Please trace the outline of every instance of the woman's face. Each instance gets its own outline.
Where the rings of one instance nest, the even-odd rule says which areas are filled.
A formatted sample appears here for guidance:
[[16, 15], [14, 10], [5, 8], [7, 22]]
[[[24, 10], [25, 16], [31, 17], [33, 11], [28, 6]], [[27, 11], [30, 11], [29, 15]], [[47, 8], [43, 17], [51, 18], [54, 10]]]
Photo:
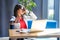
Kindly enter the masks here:
[[17, 10], [17, 15], [20, 16], [24, 14], [24, 13], [22, 9], [18, 9], [20, 10]]

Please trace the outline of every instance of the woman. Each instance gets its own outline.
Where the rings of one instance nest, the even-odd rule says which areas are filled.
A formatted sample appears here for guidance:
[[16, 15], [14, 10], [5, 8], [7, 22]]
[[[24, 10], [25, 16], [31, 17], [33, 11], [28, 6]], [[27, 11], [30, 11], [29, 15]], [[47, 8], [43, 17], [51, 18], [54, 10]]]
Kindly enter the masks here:
[[27, 26], [23, 17], [23, 16], [25, 13], [25, 8], [20, 5], [17, 4], [14, 9], [14, 15], [16, 19], [15, 18], [15, 23], [20, 23], [20, 29], [23, 29], [21, 28], [26, 29], [27, 29]]
[[[13, 17], [9, 20], [11, 21], [15, 21], [15, 23], [20, 23], [22, 22], [20, 22], [22, 18], [24, 22], [23, 24], [25, 24], [25, 26], [27, 26], [27, 21], [26, 20], [30, 18], [30, 19], [35, 20], [38, 18], [36, 16], [32, 11], [28, 12], [30, 11], [26, 10], [24, 6], [20, 4], [17, 4], [14, 9], [14, 16], [11, 16]], [[14, 28], [20, 28], [18, 27], [14, 26], [16, 27]], [[27, 27], [23, 27], [26, 29]], [[28, 15], [29, 13], [29, 17]], [[21, 25], [22, 24], [20, 24], [20, 25]]]
[[[18, 28], [15, 24], [15, 28], [22, 29], [27, 29], [27, 24], [26, 19], [28, 19], [28, 16], [27, 15], [29, 11], [26, 10], [25, 7], [21, 6], [23, 5], [17, 4], [14, 9], [14, 13], [15, 21], [14, 19], [15, 22], [13, 23], [20, 23], [20, 26]], [[35, 19], [34, 20], [38, 18], [36, 17], [35, 14], [34, 15], [32, 11], [31, 13], [29, 13], [31, 19]], [[19, 40], [24, 40], [22, 39], [21, 39]], [[12, 18], [11, 17], [11, 19], [12, 19]]]

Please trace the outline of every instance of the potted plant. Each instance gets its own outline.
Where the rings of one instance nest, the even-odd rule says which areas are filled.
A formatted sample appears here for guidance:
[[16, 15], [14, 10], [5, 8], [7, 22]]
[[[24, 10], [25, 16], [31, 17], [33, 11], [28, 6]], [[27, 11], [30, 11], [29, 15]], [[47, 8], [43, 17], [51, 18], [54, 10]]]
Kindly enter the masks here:
[[29, 10], [30, 11], [32, 11], [32, 8], [36, 6], [36, 3], [32, 0], [18, 0], [19, 3], [25, 6], [25, 8]]

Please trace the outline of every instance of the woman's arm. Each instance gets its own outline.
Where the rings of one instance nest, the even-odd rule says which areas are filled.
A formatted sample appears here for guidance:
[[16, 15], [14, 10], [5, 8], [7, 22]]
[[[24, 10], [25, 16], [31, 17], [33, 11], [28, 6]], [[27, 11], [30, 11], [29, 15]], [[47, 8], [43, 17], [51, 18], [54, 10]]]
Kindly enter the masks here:
[[33, 20], [36, 20], [37, 18], [37, 16], [31, 11], [30, 10], [30, 15]]
[[37, 16], [31, 11], [26, 10], [26, 14], [24, 16], [25, 19], [28, 19], [29, 15], [31, 19], [36, 20], [37, 18]]
[[[10, 20], [11, 21], [15, 21], [13, 22], [14, 28], [15, 29], [19, 29], [20, 27], [19, 19], [14, 16], [12, 16]], [[10, 25], [12, 25], [11, 22]]]

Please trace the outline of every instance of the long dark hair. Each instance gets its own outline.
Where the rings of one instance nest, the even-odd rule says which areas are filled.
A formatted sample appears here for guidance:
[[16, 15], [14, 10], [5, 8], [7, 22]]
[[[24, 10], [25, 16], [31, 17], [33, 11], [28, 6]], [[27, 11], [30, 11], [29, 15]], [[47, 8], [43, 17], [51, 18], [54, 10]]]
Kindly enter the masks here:
[[17, 4], [14, 9], [14, 16], [17, 17], [17, 10], [22, 9], [24, 11], [25, 11], [25, 7], [21, 6], [23, 5]]

